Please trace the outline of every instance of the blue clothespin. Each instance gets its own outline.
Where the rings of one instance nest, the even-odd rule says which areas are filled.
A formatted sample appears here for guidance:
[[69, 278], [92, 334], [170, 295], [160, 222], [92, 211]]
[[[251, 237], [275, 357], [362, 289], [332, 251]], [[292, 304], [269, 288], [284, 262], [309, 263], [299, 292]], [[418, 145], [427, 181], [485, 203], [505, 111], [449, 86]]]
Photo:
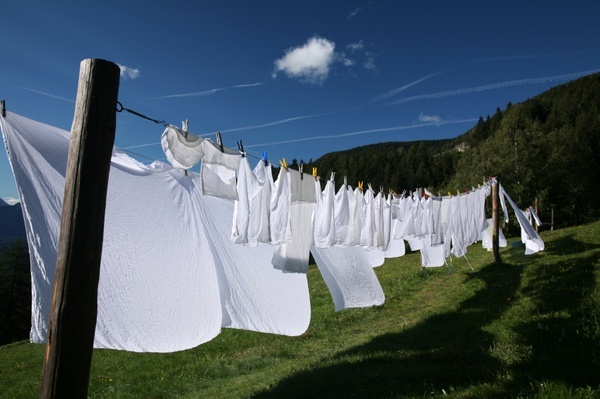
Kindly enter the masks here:
[[267, 151], [263, 151], [261, 154], [263, 162], [264, 160], [265, 166], [268, 166], [268, 162]]

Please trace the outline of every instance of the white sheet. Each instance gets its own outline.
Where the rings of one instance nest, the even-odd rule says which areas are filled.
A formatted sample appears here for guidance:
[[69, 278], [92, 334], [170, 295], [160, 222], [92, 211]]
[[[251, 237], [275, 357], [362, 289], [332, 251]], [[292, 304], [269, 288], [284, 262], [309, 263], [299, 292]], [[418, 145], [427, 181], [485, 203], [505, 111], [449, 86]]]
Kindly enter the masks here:
[[380, 305], [384, 303], [385, 297], [381, 286], [366, 256], [366, 252], [361, 247], [337, 247], [321, 248], [311, 245], [311, 252], [331, 294], [336, 311], [349, 308], [367, 307]]
[[[194, 347], [215, 337], [223, 326], [292, 335], [301, 334], [308, 326], [311, 311], [305, 275], [286, 275], [275, 270], [270, 265], [271, 248], [236, 246], [229, 239], [233, 202], [202, 196], [200, 176], [194, 173], [185, 173], [158, 161], [146, 167], [115, 148], [111, 166], [107, 199], [104, 240], [98, 297], [98, 313], [94, 346], [143, 352], [169, 352]], [[22, 201], [31, 256], [32, 282], [32, 318], [31, 341], [40, 343], [45, 342], [51, 301], [68, 147], [68, 132], [30, 120], [8, 112], [6, 119], [0, 119], [6, 146]]]

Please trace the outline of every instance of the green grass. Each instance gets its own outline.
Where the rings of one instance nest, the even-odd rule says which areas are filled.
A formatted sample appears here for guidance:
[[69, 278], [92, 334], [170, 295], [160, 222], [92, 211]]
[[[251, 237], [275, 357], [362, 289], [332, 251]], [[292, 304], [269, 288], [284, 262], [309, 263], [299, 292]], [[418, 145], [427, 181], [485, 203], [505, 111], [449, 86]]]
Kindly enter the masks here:
[[[288, 337], [226, 329], [211, 342], [190, 350], [168, 354], [144, 354], [95, 349], [90, 377], [89, 398], [256, 398], [531, 398], [544, 399], [567, 398], [600, 398], [600, 222], [585, 226], [542, 233], [547, 249], [538, 255], [525, 256], [523, 247], [501, 249], [503, 264], [494, 266], [491, 254], [476, 244], [470, 247], [467, 256], [474, 272], [464, 259], [454, 259], [449, 267], [421, 270], [418, 253], [390, 260], [376, 271], [386, 294], [386, 303], [381, 307], [334, 312], [330, 295], [316, 267], [312, 266], [309, 275], [313, 315], [310, 328], [301, 337]], [[43, 346], [21, 342], [0, 347], [0, 398], [34, 398], [38, 395], [43, 359]]]

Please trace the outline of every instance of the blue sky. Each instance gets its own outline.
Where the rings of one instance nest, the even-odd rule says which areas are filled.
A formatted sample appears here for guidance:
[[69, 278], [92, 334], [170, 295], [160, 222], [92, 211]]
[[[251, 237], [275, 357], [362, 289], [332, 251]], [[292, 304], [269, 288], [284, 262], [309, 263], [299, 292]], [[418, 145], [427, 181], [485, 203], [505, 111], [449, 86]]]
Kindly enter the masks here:
[[[316, 159], [326, 153], [379, 142], [450, 138], [466, 132], [479, 118], [536, 95], [552, 87], [600, 70], [600, 1], [574, 1], [266, 1], [57, 1], [0, 0], [0, 25], [2, 29], [0, 73], [0, 99], [6, 99], [8, 110], [29, 118], [69, 130], [72, 122], [80, 61], [89, 58], [107, 59], [123, 67], [118, 98], [124, 107], [175, 125], [188, 118], [191, 132], [213, 138], [220, 130], [225, 145], [233, 148], [240, 139], [250, 155], [258, 156], [266, 150], [271, 161]], [[118, 114], [115, 145], [145, 156], [137, 159], [167, 161], [159, 145], [163, 127], [124, 112]], [[0, 151], [0, 197], [8, 201], [18, 195], [5, 153]]]

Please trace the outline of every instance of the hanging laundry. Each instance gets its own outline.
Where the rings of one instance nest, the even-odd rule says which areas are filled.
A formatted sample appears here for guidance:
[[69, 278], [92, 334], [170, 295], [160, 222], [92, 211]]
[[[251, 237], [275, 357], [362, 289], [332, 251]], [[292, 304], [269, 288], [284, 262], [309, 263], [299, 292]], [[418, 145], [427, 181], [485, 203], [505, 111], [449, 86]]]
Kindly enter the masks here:
[[422, 267], [442, 267], [445, 263], [444, 251], [443, 246], [438, 245], [434, 247], [431, 243], [431, 235], [425, 235], [422, 239], [422, 246], [420, 250], [421, 256], [421, 263]]
[[315, 187], [316, 195], [316, 205], [313, 218], [313, 245], [318, 247], [325, 248], [333, 246], [336, 242], [335, 230], [334, 205], [336, 198], [334, 184], [332, 180], [328, 180], [322, 192], [320, 188], [320, 183], [318, 180], [313, 183]]
[[231, 236], [232, 241], [237, 244], [250, 244], [255, 247], [257, 240], [253, 238], [251, 243], [249, 239], [250, 229], [255, 231], [260, 227], [261, 220], [260, 207], [255, 203], [261, 200], [257, 197], [262, 190], [262, 186], [253, 172], [250, 167], [247, 157], [242, 157], [238, 166], [237, 177], [238, 175], [236, 190], [238, 194], [238, 198], [235, 202], [233, 214], [233, 220]]
[[528, 255], [533, 254], [544, 250], [545, 246], [543, 241], [539, 235], [532, 226], [527, 218], [508, 195], [502, 186], [500, 186], [499, 191], [501, 197], [505, 197], [513, 209], [513, 210], [521, 228], [522, 241], [525, 245], [526, 249], [524, 254]]
[[241, 157], [238, 151], [224, 147], [222, 152], [220, 146], [210, 140], [206, 139], [203, 142], [204, 154], [202, 158], [201, 173], [203, 194], [216, 197], [234, 200], [238, 199], [236, 187], [236, 175]]
[[362, 212], [363, 216], [363, 225], [360, 237], [360, 245], [364, 248], [368, 250], [376, 249], [377, 247], [375, 224], [374, 194], [372, 189], [370, 188], [364, 192], [363, 201], [363, 208]]
[[255, 167], [253, 172], [256, 177], [261, 188], [250, 204], [250, 213], [255, 216], [251, 219], [257, 223], [251, 223], [249, 227], [248, 240], [250, 245], [257, 243], [271, 243], [270, 222], [270, 212], [271, 196], [274, 189], [274, 184], [271, 164], [265, 165], [265, 162], [259, 161]]
[[[281, 273], [270, 266], [271, 247], [266, 246], [250, 248], [233, 244], [229, 239], [230, 229], [224, 218], [231, 220], [233, 202], [202, 196], [201, 180], [198, 174], [190, 173], [186, 176], [170, 166], [159, 162], [144, 166], [115, 147], [113, 154], [108, 187], [101, 269], [98, 291], [98, 310], [94, 347], [143, 352], [168, 352], [192, 348], [215, 337], [223, 326], [297, 336], [307, 329], [310, 316], [310, 304], [306, 276]], [[68, 132], [9, 113], [0, 120], [7, 151], [19, 190], [25, 217], [28, 242], [31, 254], [32, 290], [32, 318], [31, 341], [40, 343], [46, 340], [56, 260], [68, 147]], [[151, 196], [141, 201], [140, 194], [151, 192]]]
[[[492, 239], [493, 235], [493, 219], [491, 218], [486, 220], [487, 226], [486, 230], [483, 231], [482, 236], [482, 247], [491, 250], [493, 247]], [[507, 246], [507, 241], [503, 233], [502, 229], [499, 228], [499, 247], [503, 248]]]
[[[305, 193], [296, 197], [296, 201], [292, 202], [291, 187], [303, 187], [302, 183], [290, 180], [300, 180], [300, 172], [291, 169], [287, 170], [282, 167], [276, 184], [277, 190], [282, 189], [281, 198], [273, 198], [271, 204], [271, 216], [274, 211], [281, 214], [287, 209], [287, 218], [289, 229], [281, 223], [280, 224], [285, 231], [285, 239], [289, 239], [276, 245], [273, 254], [272, 263], [274, 268], [288, 272], [304, 274], [308, 272], [310, 253], [310, 246], [312, 239], [311, 221], [314, 210], [316, 198], [314, 196], [311, 203], [304, 200], [309, 198]], [[272, 235], [277, 226], [273, 224], [273, 216], [272, 219], [271, 227]], [[285, 219], [283, 214], [274, 219], [280, 218]], [[287, 185], [287, 190], [282, 187]]]
[[179, 128], [169, 125], [165, 129], [161, 137], [161, 146], [168, 160], [173, 167], [181, 169], [189, 169], [200, 162], [204, 154], [203, 138], [186, 131], [187, 129], [180, 130]]
[[273, 250], [272, 245], [262, 245], [251, 247], [232, 243], [229, 238], [229, 225], [223, 222], [232, 216], [233, 206], [232, 201], [211, 197], [202, 197], [204, 201], [200, 207], [202, 224], [211, 247], [219, 281], [221, 306], [223, 317], [221, 327], [232, 328], [292, 336], [296, 336], [305, 332], [309, 325], [311, 315], [310, 300], [306, 275], [299, 273], [287, 273], [274, 269], [271, 261]]
[[363, 226], [363, 212], [362, 208], [363, 200], [363, 191], [358, 187], [353, 190], [348, 185], [348, 199], [349, 213], [348, 236], [348, 246], [355, 246], [360, 245], [360, 239]]
[[349, 231], [351, 221], [350, 220], [350, 208], [349, 191], [347, 185], [342, 185], [335, 195], [334, 208], [335, 238], [335, 244], [339, 246], [346, 247], [350, 245], [351, 239]]
[[384, 292], [366, 256], [366, 252], [361, 247], [351, 247], [343, 248], [339, 247], [321, 248], [311, 245], [310, 250], [332, 297], [336, 311], [351, 308], [361, 308], [382, 305], [385, 300]]

